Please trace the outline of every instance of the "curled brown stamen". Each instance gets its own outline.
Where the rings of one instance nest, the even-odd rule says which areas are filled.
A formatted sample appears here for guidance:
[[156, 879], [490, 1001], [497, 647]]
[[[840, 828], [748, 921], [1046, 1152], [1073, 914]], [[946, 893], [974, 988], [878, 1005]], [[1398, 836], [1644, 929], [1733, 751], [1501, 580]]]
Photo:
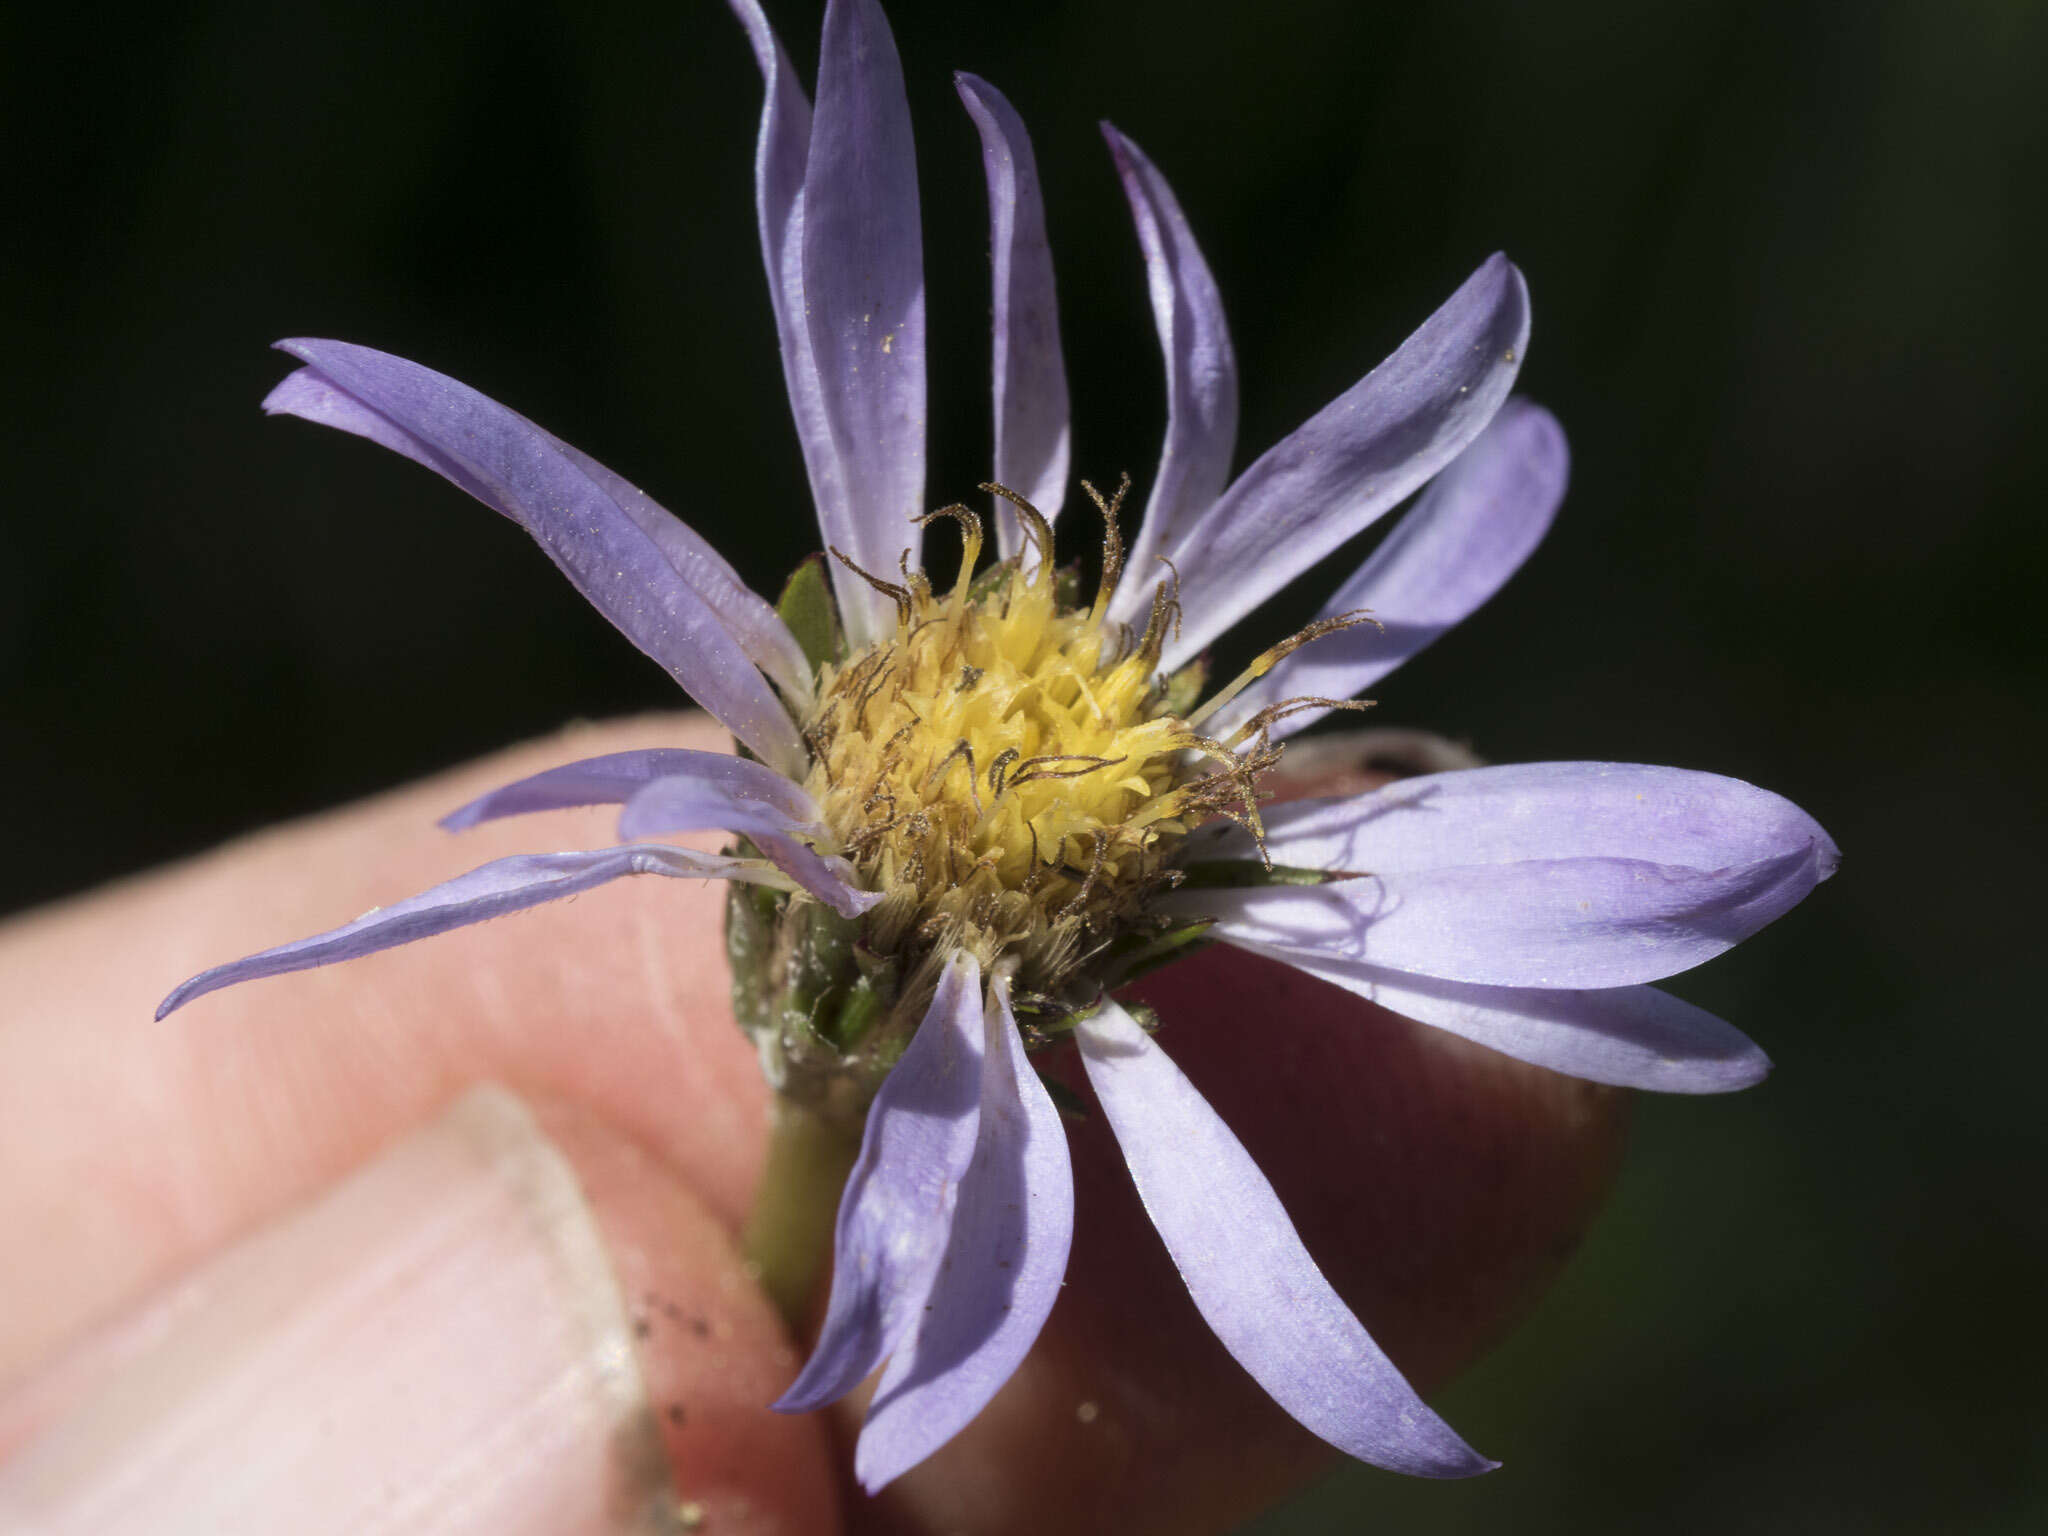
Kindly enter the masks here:
[[963, 757], [966, 763], [968, 787], [977, 815], [985, 814], [976, 783], [976, 774], [974, 756], [971, 745], [962, 739], [934, 765], [925, 778], [923, 788], [927, 792], [943, 777], [946, 770], [953, 762]]
[[992, 793], [1000, 799], [1004, 785], [1004, 776], [1008, 768], [1022, 756], [1018, 748], [1007, 748], [997, 754], [988, 769], [988, 777]]
[[889, 582], [869, 572], [855, 562], [836, 546], [828, 546], [830, 553], [848, 569], [876, 590], [890, 597], [896, 605], [899, 625], [907, 625], [911, 622], [913, 611], [911, 592], [905, 588]]
[[1125, 551], [1117, 520], [1118, 514], [1132, 483], [1128, 473], [1123, 473], [1113, 498], [1106, 501], [1091, 483], [1085, 479], [1079, 482], [1101, 513], [1105, 524], [1102, 570], [1089, 622], [1093, 626], [1099, 626], [1119, 582], [1124, 565]]
[[1152, 608], [1145, 632], [1137, 647], [1137, 654], [1145, 658], [1148, 665], [1156, 663], [1162, 654], [1169, 627], [1176, 636], [1179, 630], [1180, 607], [1177, 595], [1177, 582], [1170, 592], [1168, 583], [1162, 582], [1154, 591]]
[[1254, 714], [1228, 738], [1228, 744], [1236, 748], [1282, 719], [1314, 709], [1361, 711], [1375, 707], [1376, 700], [1342, 700], [1313, 696], [1299, 696], [1267, 706]]
[[1252, 683], [1269, 672], [1283, 659], [1304, 646], [1325, 636], [1369, 624], [1384, 631], [1384, 626], [1365, 609], [1355, 609], [1333, 616], [1316, 620], [1291, 636], [1263, 652], [1228, 685], [1202, 704], [1189, 718], [1190, 725], [1200, 725]]
[[[916, 608], [921, 611], [928, 607], [933, 591], [930, 581], [921, 569], [913, 570], [908, 566], [909, 549], [899, 552], [899, 570], [912, 594]], [[932, 621], [929, 617], [919, 621], [919, 627]]]
[[974, 570], [982, 548], [984, 531], [980, 516], [963, 504], [955, 503], [915, 518], [917, 524], [921, 529], [942, 518], [949, 518], [961, 524], [963, 543], [961, 565], [955, 588], [955, 597], [963, 600], [971, 584]]
[[[1253, 750], [1241, 753], [1221, 742], [1189, 732], [1188, 741], [1209, 758], [1226, 766], [1183, 789], [1183, 805], [1225, 815], [1251, 832], [1257, 844], [1262, 862], [1270, 869], [1272, 861], [1265, 845], [1263, 823], [1258, 810], [1257, 777], [1279, 762], [1283, 749], [1261, 734]], [[1242, 811], [1241, 816], [1226, 808], [1216, 793], [1227, 785]]]
[[870, 703], [886, 684], [890, 674], [894, 669], [893, 665], [884, 665], [878, 670], [871, 683], [858, 697], [853, 713], [853, 718], [857, 727], [865, 728], [865, 718], [867, 709]]
[[1100, 876], [1110, 843], [1110, 834], [1106, 831], [1099, 831], [1094, 836], [1094, 852], [1090, 867], [1085, 873], [1078, 891], [1060, 912], [1059, 916], [1066, 917], [1082, 909], [1087, 899]]
[[1026, 536], [1037, 546], [1042, 567], [1050, 568], [1053, 558], [1053, 537], [1049, 521], [1021, 495], [998, 483], [985, 481], [978, 488], [985, 492], [997, 496], [1010, 503]]
[[[1128, 760], [1123, 756], [1109, 758], [1078, 754], [1050, 754], [1024, 760], [1016, 766], [1018, 770], [1009, 780], [1010, 788], [1016, 788], [1027, 782], [1046, 780], [1079, 778], [1107, 766], [1113, 766]], [[1062, 761], [1081, 762], [1084, 766], [1068, 770], [1057, 770], [1036, 767], [1035, 765]]]

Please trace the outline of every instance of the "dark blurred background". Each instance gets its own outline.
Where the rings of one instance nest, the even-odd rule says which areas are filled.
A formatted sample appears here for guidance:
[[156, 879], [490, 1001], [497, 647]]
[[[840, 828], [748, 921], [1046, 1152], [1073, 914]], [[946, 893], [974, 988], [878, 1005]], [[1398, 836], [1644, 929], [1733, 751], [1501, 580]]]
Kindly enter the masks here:
[[[2015, 0], [1421, 5], [1305, 0], [1198, 11], [1177, 0], [987, 6], [894, 0], [921, 150], [930, 295], [933, 502], [968, 496], [988, 465], [986, 216], [975, 141], [948, 74], [969, 67], [1001, 84], [1033, 126], [1059, 264], [1081, 474], [1148, 478], [1163, 394], [1137, 252], [1094, 120], [1111, 116], [1172, 176], [1228, 299], [1245, 382], [1241, 464], [1369, 368], [1497, 246], [1529, 274], [1538, 319], [1523, 387], [1561, 415], [1575, 443], [1575, 482], [1555, 534], [1499, 600], [1380, 690], [1382, 721], [1439, 728], [1495, 759], [1602, 758], [1676, 763], [1760, 781], [1811, 808], [1845, 848], [1844, 873], [1780, 925], [1675, 988], [1749, 1027], [1780, 1063], [1769, 1084], [1729, 1101], [1643, 1103], [1629, 1173], [1584, 1253], [1523, 1334], [1440, 1400], [1455, 1424], [1508, 1469], [1471, 1486], [1418, 1485], [1355, 1467], [1260, 1531], [2032, 1531], [2048, 1525], [2040, 1320], [2048, 1279], [2039, 990], [2044, 539], [2041, 187], [2048, 184], [2048, 8]], [[441, 4], [413, 12], [334, 1], [17, 12], [9, 34], [5, 360], [15, 484], [0, 529], [0, 803], [7, 807], [0, 910], [46, 900], [582, 717], [673, 703], [667, 680], [594, 616], [511, 526], [396, 456], [255, 409], [288, 364], [265, 346], [285, 334], [335, 335], [417, 357], [515, 406], [637, 481], [712, 538], [765, 591], [815, 542], [759, 273], [749, 180], [759, 81], [738, 30], [712, 0], [619, 5]], [[820, 6], [795, 0], [774, 11], [807, 78]], [[1327, 579], [1268, 615], [1268, 639], [1311, 610]]]

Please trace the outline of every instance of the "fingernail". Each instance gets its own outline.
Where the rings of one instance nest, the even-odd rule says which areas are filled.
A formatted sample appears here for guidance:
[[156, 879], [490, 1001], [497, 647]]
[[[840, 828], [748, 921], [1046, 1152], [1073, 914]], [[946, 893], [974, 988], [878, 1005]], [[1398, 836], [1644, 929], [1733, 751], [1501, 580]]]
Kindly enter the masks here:
[[678, 1499], [635, 1354], [632, 1326], [587, 1202], [567, 1162], [510, 1093], [485, 1087], [318, 1199], [211, 1260], [148, 1309], [122, 1370], [42, 1428], [0, 1468], [0, 1529], [61, 1533], [288, 1531], [309, 1536], [371, 1532], [638, 1533], [676, 1530]]

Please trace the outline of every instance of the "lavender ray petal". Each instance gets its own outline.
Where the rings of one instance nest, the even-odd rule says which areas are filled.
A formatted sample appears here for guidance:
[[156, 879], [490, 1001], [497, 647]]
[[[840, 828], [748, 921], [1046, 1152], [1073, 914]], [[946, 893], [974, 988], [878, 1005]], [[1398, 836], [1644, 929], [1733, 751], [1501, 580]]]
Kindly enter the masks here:
[[[1362, 796], [1301, 800], [1264, 809], [1265, 845], [1276, 863], [1304, 868], [1388, 874], [1455, 866], [1582, 858], [1636, 859], [1700, 871], [1754, 863], [1812, 847], [1818, 850], [1817, 879], [1833, 874], [1840, 853], [1814, 818], [1784, 797], [1734, 778], [1672, 767], [1591, 762], [1556, 762], [1494, 766], [1407, 778]], [[1198, 832], [1189, 852], [1192, 858], [1256, 858], [1258, 844], [1239, 828]]]
[[[1352, 698], [1400, 666], [1491, 598], [1545, 537], [1565, 490], [1570, 455], [1561, 428], [1548, 411], [1521, 398], [1510, 398], [1483, 432], [1428, 486], [1412, 510], [1321, 610], [1319, 620], [1364, 609], [1377, 621], [1319, 639], [1286, 657], [1224, 710], [1210, 732], [1224, 738], [1259, 710], [1291, 697]], [[1267, 728], [1275, 740], [1296, 733], [1328, 712], [1306, 709], [1286, 716]]]
[[1594, 989], [1631, 985], [1670, 976], [1716, 957], [1790, 909], [1823, 878], [1824, 855], [1816, 843], [1753, 862], [1705, 870], [1624, 858], [1572, 858], [1449, 867], [1346, 879], [1323, 885], [1188, 891], [1164, 899], [1163, 910], [1217, 917], [1216, 937], [1488, 986]]
[[1127, 197], [1145, 259], [1149, 293], [1166, 366], [1167, 426], [1160, 461], [1141, 526], [1130, 548], [1125, 575], [1108, 613], [1113, 620], [1142, 625], [1154, 590], [1168, 574], [1156, 558], [1163, 553], [1175, 556], [1182, 535], [1208, 511], [1226, 485], [1237, 434], [1239, 397], [1236, 360], [1217, 286], [1169, 184], [1139, 148], [1106, 122], [1102, 127]]
[[628, 845], [597, 850], [514, 856], [492, 862], [420, 894], [370, 912], [341, 927], [206, 970], [174, 988], [157, 1010], [158, 1020], [196, 998], [229, 985], [349, 960], [576, 894], [624, 876], [647, 873], [679, 878], [759, 879], [767, 870], [758, 862], [657, 845]]
[[755, 160], [756, 200], [760, 240], [787, 391], [821, 526], [828, 543], [846, 523], [845, 475], [827, 418], [805, 310], [802, 267], [803, 189], [812, 129], [812, 111], [786, 54], [757, 0], [728, 0], [749, 38], [764, 80], [765, 95]]
[[1176, 528], [1164, 550], [1182, 574], [1183, 631], [1161, 660], [1167, 671], [1183, 665], [1258, 604], [1419, 488], [1461, 453], [1490, 420], [1508, 394], [1527, 347], [1529, 303], [1521, 275], [1503, 255], [1491, 258], [1383, 363], [1252, 464], [1207, 512]]
[[881, 900], [881, 893], [862, 890], [852, 867], [839, 856], [822, 856], [802, 838], [820, 833], [814, 817], [792, 816], [783, 806], [752, 792], [756, 786], [693, 773], [659, 778], [641, 787], [626, 801], [619, 823], [619, 837], [629, 839], [696, 830], [724, 830], [749, 837], [768, 859], [806, 890], [847, 918], [858, 916]]
[[1285, 950], [1231, 940], [1242, 948], [1281, 961], [1404, 1016], [1553, 1071], [1603, 1084], [1669, 1093], [1706, 1094], [1747, 1089], [1769, 1073], [1770, 1059], [1746, 1035], [1713, 1014], [1648, 985], [1592, 990], [1499, 988], [1454, 983], [1392, 971], [1327, 954]]
[[895, 1351], [869, 1409], [855, 1453], [855, 1473], [870, 1494], [925, 1459], [979, 1414], [1030, 1351], [1059, 1293], [1072, 1240], [1073, 1180], [1064, 1127], [1047, 1091], [1029, 1064], [1010, 1004], [1007, 981], [997, 980], [985, 1011], [979, 1134], [972, 1159], [960, 1184], [951, 1235], [913, 1343]]
[[596, 483], [656, 546], [670, 566], [719, 617], [747, 655], [792, 701], [808, 701], [812, 695], [812, 668], [800, 645], [771, 604], [747, 586], [729, 562], [701, 535], [638, 488], [571, 445], [548, 435], [555, 448]]
[[[288, 413], [370, 439], [430, 468], [525, 528], [590, 603], [761, 758], [786, 771], [800, 771], [806, 757], [794, 725], [730, 620], [690, 584], [655, 537], [545, 431], [465, 385], [404, 359], [339, 341], [300, 338], [277, 345], [311, 366], [288, 377], [265, 401], [266, 411]], [[637, 512], [667, 514], [645, 502]]]
[[1304, 1248], [1273, 1189], [1236, 1138], [1164, 1052], [1112, 1001], [1075, 1031], [1085, 1069], [1125, 1158], [1143, 1203], [1203, 1316], [1222, 1344], [1276, 1402], [1306, 1428], [1353, 1457], [1411, 1475], [1445, 1478], [1475, 1475], [1497, 1465], [1474, 1452], [1417, 1395], [1330, 1286]]
[[[752, 661], [793, 700], [806, 700], [811, 693], [811, 669], [793, 635], [768, 603], [746, 586], [732, 566], [701, 536], [622, 477], [513, 411], [499, 406], [505, 417], [523, 426], [585, 476], [653, 543], [666, 563], [717, 616]], [[399, 423], [339, 389], [317, 365], [296, 370], [271, 391], [262, 406], [270, 414], [290, 414], [364, 437], [429, 468], [525, 527], [525, 516], [494, 499], [488, 486]], [[344, 343], [311, 343], [340, 349]], [[296, 343], [279, 344], [296, 353]]]
[[[956, 88], [980, 135], [990, 208], [993, 291], [994, 480], [1020, 494], [1051, 521], [1062, 505], [1070, 456], [1069, 394], [1060, 341], [1054, 273], [1035, 158], [1024, 123], [1006, 98], [989, 83], [965, 72], [955, 74]], [[1016, 517], [999, 503], [996, 528], [999, 550], [1005, 558], [1017, 554], [1023, 542]]]
[[862, 1145], [841, 1201], [835, 1234], [834, 1269], [827, 1316], [818, 1344], [794, 1384], [773, 1406], [777, 1412], [808, 1412], [845, 1395], [908, 1339], [917, 1325], [947, 1246], [958, 1184], [971, 1164], [980, 1118], [982, 1013], [977, 962], [963, 951], [948, 961], [925, 1019], [870, 1107]]
[[651, 781], [670, 777], [699, 777], [722, 785], [737, 798], [764, 801], [799, 824], [816, 823], [818, 810], [804, 790], [763, 764], [726, 754], [684, 749], [645, 749], [604, 755], [561, 765], [493, 790], [440, 819], [442, 829], [456, 832], [501, 817], [600, 804], [624, 804]]
[[[893, 37], [876, 0], [827, 0], [816, 103], [804, 183], [801, 240], [802, 290], [822, 409], [842, 472], [841, 499], [819, 507], [826, 538], [869, 572], [891, 578], [905, 548], [915, 561], [920, 542], [911, 519], [923, 514], [926, 447], [925, 302], [918, 189], [908, 105]], [[833, 576], [849, 636], [857, 645], [890, 634], [894, 615], [886, 598], [835, 562]]]

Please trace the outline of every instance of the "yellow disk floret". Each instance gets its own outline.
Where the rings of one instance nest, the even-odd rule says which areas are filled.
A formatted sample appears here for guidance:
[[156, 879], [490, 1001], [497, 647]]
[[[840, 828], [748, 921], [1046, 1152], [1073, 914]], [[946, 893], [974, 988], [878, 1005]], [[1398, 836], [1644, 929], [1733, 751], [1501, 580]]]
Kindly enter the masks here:
[[[815, 760], [807, 785], [838, 848], [887, 899], [871, 924], [871, 940], [884, 950], [968, 946], [988, 965], [1007, 953], [1019, 959], [1025, 985], [1050, 990], [1088, 952], [1090, 936], [1110, 932], [1166, 880], [1164, 856], [1193, 821], [1213, 813], [1224, 796], [1251, 803], [1245, 764], [1232, 755], [1221, 774], [1204, 765], [1216, 748], [1173, 711], [1157, 666], [1174, 605], [1163, 589], [1144, 636], [1105, 622], [1102, 601], [1083, 609], [1062, 604], [1045, 537], [1036, 537], [1036, 563], [1025, 556], [939, 597], [918, 572], [906, 572], [902, 587], [869, 578], [898, 602], [895, 635], [822, 671], [816, 712], [805, 728]], [[963, 509], [947, 509], [968, 527], [963, 573], [971, 572], [980, 541], [979, 522]], [[1044, 522], [1024, 507], [1027, 529], [1042, 536]]]

